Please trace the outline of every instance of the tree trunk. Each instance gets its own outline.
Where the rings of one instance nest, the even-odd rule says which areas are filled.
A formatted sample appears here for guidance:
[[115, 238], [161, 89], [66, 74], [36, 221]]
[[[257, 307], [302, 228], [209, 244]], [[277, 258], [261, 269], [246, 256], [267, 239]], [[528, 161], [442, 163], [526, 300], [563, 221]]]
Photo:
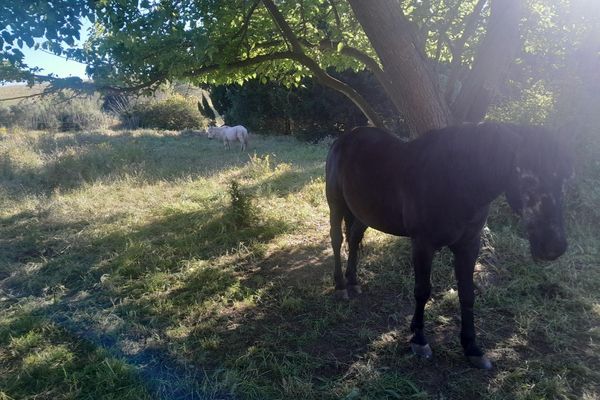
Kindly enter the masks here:
[[522, 15], [522, 0], [494, 0], [491, 4], [491, 12], [486, 35], [479, 47], [472, 69], [465, 79], [461, 90], [453, 104], [452, 109], [456, 122], [479, 122], [484, 118], [493, 97], [494, 91], [513, 61], [520, 44], [520, 37], [519, 26]]
[[349, 0], [351, 7], [379, 57], [391, 86], [387, 92], [393, 96], [395, 104], [400, 104], [411, 131], [412, 137], [432, 129], [447, 126], [451, 121], [450, 111], [445, 101], [441, 96], [430, 71], [426, 57], [415, 45], [415, 32], [413, 27], [402, 11], [398, 2], [394, 0], [373, 0], [369, 1]]

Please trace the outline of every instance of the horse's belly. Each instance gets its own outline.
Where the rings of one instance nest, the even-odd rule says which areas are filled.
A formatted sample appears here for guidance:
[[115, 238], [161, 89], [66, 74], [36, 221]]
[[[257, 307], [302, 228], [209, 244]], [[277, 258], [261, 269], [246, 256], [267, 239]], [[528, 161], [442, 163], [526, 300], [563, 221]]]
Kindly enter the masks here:
[[371, 224], [366, 224], [370, 227], [379, 231], [389, 234], [397, 236], [409, 236], [408, 232], [402, 224], [398, 224], [388, 223], [380, 224], [375, 223]]
[[348, 206], [353, 215], [367, 226], [385, 233], [400, 236], [407, 236], [407, 231], [404, 225], [402, 210], [400, 203], [389, 206], [381, 203], [383, 199], [375, 197], [370, 197], [367, 199], [361, 199], [348, 202]]

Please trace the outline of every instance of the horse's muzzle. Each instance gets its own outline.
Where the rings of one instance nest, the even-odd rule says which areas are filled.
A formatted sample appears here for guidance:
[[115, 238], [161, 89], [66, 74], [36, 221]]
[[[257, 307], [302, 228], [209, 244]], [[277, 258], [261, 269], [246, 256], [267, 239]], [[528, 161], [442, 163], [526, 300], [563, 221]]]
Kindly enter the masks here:
[[549, 243], [545, 243], [539, 246], [531, 246], [531, 253], [534, 260], [551, 261], [555, 260], [565, 253], [568, 247], [566, 239], [562, 239], [555, 242]]

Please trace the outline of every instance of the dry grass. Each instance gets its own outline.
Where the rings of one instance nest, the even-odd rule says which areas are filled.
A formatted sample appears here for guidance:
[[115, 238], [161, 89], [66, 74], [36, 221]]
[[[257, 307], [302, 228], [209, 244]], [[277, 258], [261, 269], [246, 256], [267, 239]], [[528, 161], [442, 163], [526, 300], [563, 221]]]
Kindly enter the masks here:
[[42, 93], [45, 88], [48, 84], [37, 84], [32, 87], [30, 87], [24, 84], [10, 84], [8, 85], [0, 86], [0, 106], [8, 106], [13, 105], [18, 103], [21, 99], [7, 100], [5, 99], [10, 99]]

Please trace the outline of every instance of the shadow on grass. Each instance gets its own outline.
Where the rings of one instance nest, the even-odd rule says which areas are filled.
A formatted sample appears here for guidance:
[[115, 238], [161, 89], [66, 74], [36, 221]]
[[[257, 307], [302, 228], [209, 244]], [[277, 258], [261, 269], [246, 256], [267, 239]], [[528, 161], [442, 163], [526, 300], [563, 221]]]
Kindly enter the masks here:
[[44, 306], [36, 308], [24, 301], [11, 306], [5, 302], [0, 313], [0, 372], [0, 394], [8, 398], [65, 398], [67, 394], [81, 398], [117, 398], [127, 400], [152, 398], [139, 378], [138, 372], [131, 366], [116, 358], [112, 357], [102, 349], [95, 346], [80, 335], [60, 327], [49, 319]]
[[[215, 398], [224, 398], [219, 388], [206, 387], [202, 370], [190, 367], [179, 357], [166, 351], [168, 343], [148, 344], [150, 331], [165, 334], [164, 328], [194, 309], [216, 298], [242, 299], [251, 291], [240, 287], [236, 269], [242, 269], [254, 257], [259, 256], [263, 245], [289, 229], [285, 222], [264, 218], [249, 226], [239, 226], [229, 209], [170, 214], [138, 227], [133, 232], [112, 234], [96, 240], [81, 240], [64, 251], [55, 251], [65, 243], [50, 243], [55, 233], [62, 230], [64, 238], [81, 227], [76, 225], [43, 224], [47, 215], [33, 215], [26, 213], [8, 218], [0, 222], [9, 239], [0, 248], [9, 261], [22, 266], [7, 273], [1, 284], [2, 292], [24, 297], [37, 296], [44, 305], [32, 315], [49, 319], [73, 334], [110, 351], [113, 356], [124, 359], [141, 371], [141, 375], [153, 392], [170, 399], [191, 398], [201, 390], [213, 392]], [[2, 328], [9, 335], [21, 335], [18, 322]], [[235, 261], [236, 265], [219, 265], [220, 259]], [[30, 314], [22, 313], [18, 318], [25, 322]], [[168, 304], [160, 301], [166, 289]], [[46, 254], [38, 254], [40, 248], [48, 249]], [[33, 218], [40, 226], [29, 225]]]
[[[595, 385], [597, 357], [592, 357], [594, 345], [583, 340], [589, 334], [577, 335], [570, 331], [561, 338], [571, 351], [568, 361], [539, 328], [564, 315], [556, 315], [556, 307], [566, 306], [575, 325], [590, 330], [594, 323], [585, 317], [591, 308], [575, 296], [562, 305], [551, 305], [557, 298], [540, 281], [544, 275], [543, 270], [505, 282], [478, 297], [477, 320], [480, 343], [493, 357], [497, 367], [491, 371], [475, 370], [468, 365], [459, 342], [460, 323], [457, 298], [449, 253], [441, 253], [434, 267], [434, 295], [427, 310], [427, 329], [435, 354], [434, 361], [418, 361], [410, 353], [407, 341], [409, 337], [408, 326], [412, 313], [412, 278], [408, 261], [408, 246], [405, 240], [392, 240], [374, 249], [366, 249], [361, 273], [365, 286], [365, 293], [346, 302], [335, 301], [330, 295], [330, 280], [324, 277], [331, 273], [322, 266], [329, 261], [327, 243], [291, 247], [265, 259], [261, 271], [249, 281], [269, 282], [256, 306], [213, 316], [214, 323], [197, 325], [185, 340], [186, 346], [199, 362], [220, 360], [221, 364], [244, 373], [246, 382], [252, 381], [257, 386], [251, 389], [266, 396], [292, 395], [293, 390], [282, 385], [276, 395], [271, 393], [273, 382], [287, 382], [297, 376], [296, 389], [303, 388], [306, 398], [319, 397], [327, 392], [330, 397], [356, 395], [356, 398], [396, 398], [444, 395], [448, 398], [524, 398], [537, 395], [551, 398], [561, 394], [581, 397]], [[390, 256], [381, 250], [391, 250], [397, 261], [390, 263]], [[568, 383], [572, 380], [586, 382], [577, 388]], [[532, 326], [523, 326], [522, 318], [528, 319]], [[519, 379], [532, 385], [523, 387]], [[570, 301], [582, 308], [577, 311]], [[205, 345], [209, 337], [211, 346]]]

